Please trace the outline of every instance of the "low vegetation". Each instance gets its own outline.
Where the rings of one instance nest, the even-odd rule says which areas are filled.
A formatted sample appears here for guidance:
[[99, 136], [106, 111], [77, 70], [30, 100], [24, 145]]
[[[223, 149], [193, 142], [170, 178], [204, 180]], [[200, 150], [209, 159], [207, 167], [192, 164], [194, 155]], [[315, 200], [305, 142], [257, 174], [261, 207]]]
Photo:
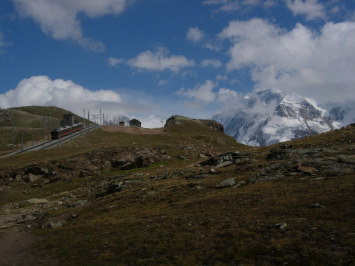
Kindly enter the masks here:
[[[143, 129], [132, 132], [105, 127], [77, 138], [61, 147], [50, 150], [23, 154], [0, 159], [1, 172], [0, 211], [0, 244], [5, 242], [10, 232], [16, 230], [33, 238], [27, 256], [29, 264], [74, 265], [302, 265], [350, 265], [355, 259], [354, 245], [355, 241], [355, 192], [354, 172], [355, 168], [355, 125], [323, 134], [263, 148], [253, 148], [242, 145], [220, 132], [193, 121], [185, 121], [162, 129], [149, 131]], [[8, 253], [8, 262], [18, 263], [21, 258], [14, 247], [13, 254]]]

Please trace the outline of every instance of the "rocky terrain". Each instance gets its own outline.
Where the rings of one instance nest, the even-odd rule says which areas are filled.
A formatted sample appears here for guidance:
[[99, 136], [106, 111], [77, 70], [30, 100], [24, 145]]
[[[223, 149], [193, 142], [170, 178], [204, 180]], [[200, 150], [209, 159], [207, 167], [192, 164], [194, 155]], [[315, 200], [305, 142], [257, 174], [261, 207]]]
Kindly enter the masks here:
[[[355, 216], [355, 175], [355, 125], [311, 137], [283, 143], [264, 148], [257, 148], [240, 145], [224, 134], [217, 123], [213, 124], [176, 116], [171, 118], [162, 132], [149, 134], [144, 128], [141, 135], [137, 130], [133, 134], [121, 132], [99, 130], [77, 140], [70, 146], [31, 155], [16, 155], [17, 161], [0, 158], [0, 248], [0, 265], [115, 265], [119, 264], [132, 265], [151, 264], [160, 265], [256, 265], [349, 265], [355, 260], [355, 227], [353, 223]], [[3, 248], [9, 243], [16, 243], [15, 239], [29, 239], [21, 245], [14, 244], [11, 250]], [[78, 151], [78, 145], [83, 143], [87, 144], [87, 149]], [[59, 151], [67, 154], [58, 156]]]

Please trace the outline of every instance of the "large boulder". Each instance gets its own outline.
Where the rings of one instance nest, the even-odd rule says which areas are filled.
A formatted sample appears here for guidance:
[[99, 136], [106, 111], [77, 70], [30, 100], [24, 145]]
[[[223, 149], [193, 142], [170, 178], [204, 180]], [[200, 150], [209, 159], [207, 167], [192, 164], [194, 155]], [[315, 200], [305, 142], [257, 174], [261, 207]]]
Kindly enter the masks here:
[[195, 119], [177, 115], [173, 115], [173, 116], [166, 120], [165, 127], [169, 127], [171, 125], [181, 125], [187, 122], [193, 122], [206, 125], [208, 127], [217, 131], [219, 131], [223, 132], [224, 130], [223, 125], [219, 123], [214, 120], [200, 119]]

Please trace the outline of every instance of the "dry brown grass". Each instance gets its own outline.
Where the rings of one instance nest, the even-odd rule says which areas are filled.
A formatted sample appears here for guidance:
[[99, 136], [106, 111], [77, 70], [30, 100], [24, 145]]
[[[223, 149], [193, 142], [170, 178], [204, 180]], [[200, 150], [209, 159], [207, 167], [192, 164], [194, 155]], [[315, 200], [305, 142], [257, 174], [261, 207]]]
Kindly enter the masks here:
[[[207, 130], [191, 124], [188, 128], [174, 127], [164, 134], [131, 134], [127, 132], [111, 132], [100, 130], [78, 140], [77, 144], [86, 147], [75, 150], [65, 147], [57, 151], [68, 151], [68, 157], [109, 145], [114, 146], [147, 145], [166, 149], [172, 160], [153, 165], [149, 167], [127, 171], [111, 170], [102, 172], [99, 176], [71, 179], [71, 185], [64, 182], [41, 188], [26, 188], [32, 196], [48, 197], [65, 190], [71, 190], [80, 199], [84, 198], [89, 200], [88, 206], [72, 209], [63, 206], [48, 211], [48, 218], [64, 212], [75, 212], [78, 218], [71, 220], [59, 229], [37, 229], [33, 232], [42, 237], [35, 247], [38, 256], [50, 254], [60, 260], [62, 265], [269, 265], [351, 265], [355, 258], [355, 182], [353, 173], [325, 175], [327, 179], [317, 180], [312, 176], [299, 172], [293, 176], [283, 176], [277, 180], [251, 183], [235, 188], [216, 189], [215, 185], [228, 178], [234, 177], [237, 182], [247, 180], [262, 169], [276, 163], [285, 164], [293, 158], [274, 161], [266, 159], [271, 150], [281, 145], [265, 148], [252, 148], [237, 144], [230, 138], [214, 131]], [[210, 172], [210, 167], [192, 167], [200, 159], [191, 155], [188, 150], [180, 147], [209, 148], [215, 153], [238, 150], [248, 152], [250, 161], [245, 164], [219, 169], [216, 174], [200, 179], [187, 179], [188, 176]], [[322, 148], [326, 144], [328, 148], [344, 148], [344, 152], [354, 139], [354, 126], [345, 129], [291, 142], [291, 149]], [[119, 180], [137, 180], [119, 192], [96, 199], [93, 192], [86, 195], [87, 190], [113, 177]], [[37, 155], [38, 159], [64, 157], [62, 153], [56, 155], [54, 151]], [[288, 226], [283, 230], [274, 226], [285, 222]], [[185, 155], [189, 160], [177, 160], [176, 155]], [[30, 163], [30, 154], [29, 157], [19, 157], [25, 163]], [[20, 184], [13, 183], [13, 189], [20, 189]], [[323, 207], [314, 207], [318, 203]], [[199, 191], [196, 186], [203, 187]]]

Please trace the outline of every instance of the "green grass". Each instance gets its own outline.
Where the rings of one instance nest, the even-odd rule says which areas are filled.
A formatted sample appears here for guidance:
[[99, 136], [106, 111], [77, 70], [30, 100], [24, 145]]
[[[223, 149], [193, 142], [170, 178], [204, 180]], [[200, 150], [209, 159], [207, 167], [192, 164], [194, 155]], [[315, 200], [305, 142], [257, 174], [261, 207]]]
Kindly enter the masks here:
[[[0, 109], [0, 155], [10, 153], [12, 149], [12, 128], [14, 125], [14, 150], [16, 151], [21, 149], [21, 136], [23, 132], [23, 140], [25, 148], [32, 145], [32, 133], [34, 142], [39, 142], [43, 140], [43, 133], [44, 119], [45, 121], [45, 137], [47, 140], [50, 136], [50, 131], [54, 128], [59, 127], [64, 114], [70, 113], [69, 111], [55, 107], [33, 106], [27, 106], [25, 107], [20, 107], [5, 109]], [[74, 115], [75, 121], [84, 121], [81, 117]]]

